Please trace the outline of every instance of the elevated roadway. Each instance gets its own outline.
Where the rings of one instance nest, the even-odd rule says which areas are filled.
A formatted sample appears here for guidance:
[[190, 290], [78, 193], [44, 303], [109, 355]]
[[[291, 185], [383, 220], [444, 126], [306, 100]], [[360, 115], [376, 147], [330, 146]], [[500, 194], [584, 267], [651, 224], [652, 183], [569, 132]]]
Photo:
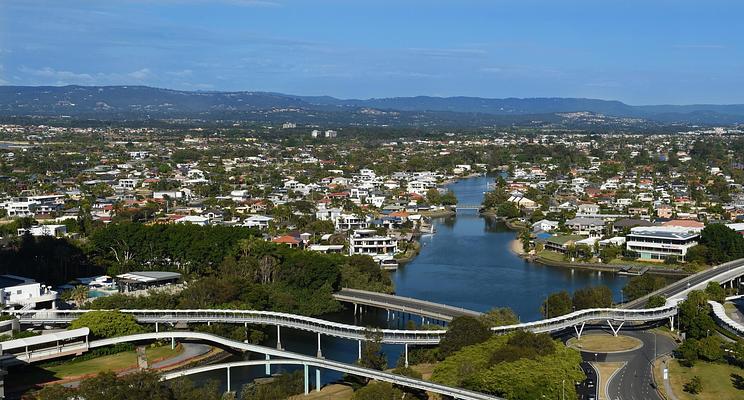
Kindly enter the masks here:
[[715, 281], [724, 286], [728, 285], [733, 286], [734, 282], [739, 283], [744, 273], [744, 259], [740, 259], [718, 265], [706, 270], [682, 279], [650, 294], [630, 302], [624, 303], [623, 308], [633, 309], [644, 308], [649, 298], [656, 295], [661, 296], [669, 300], [678, 301], [683, 300], [690, 291], [695, 290], [703, 290], [708, 283]]
[[[81, 353], [91, 349], [125, 343], [162, 340], [184, 340], [205, 342], [215, 345], [240, 351], [265, 355], [267, 360], [261, 360], [254, 365], [288, 364], [301, 365], [305, 367], [305, 390], [307, 394], [309, 385], [308, 372], [309, 367], [330, 370], [382, 381], [452, 397], [457, 399], [474, 400], [499, 399], [498, 397], [403, 376], [365, 368], [354, 365], [328, 360], [318, 357], [314, 357], [279, 349], [236, 341], [208, 333], [181, 331], [168, 331], [130, 335], [92, 341], [87, 341], [87, 333], [84, 341], [67, 344], [67, 349]], [[55, 344], [47, 348], [38, 348], [31, 351], [27, 350], [14, 354], [5, 354], [4, 358], [14, 357], [17, 361], [27, 363], [51, 358], [45, 355], [56, 351], [58, 358], [67, 355], [58, 351], [58, 338], [51, 334], [37, 337], [34, 344], [38, 346], [46, 340], [49, 345]], [[165, 376], [172, 379], [179, 374], [185, 375], [230, 367], [241, 366], [243, 362], [219, 364], [183, 371]], [[319, 372], [316, 372], [316, 378], [319, 383]], [[271, 356], [282, 360], [271, 360]], [[36, 356], [45, 354], [44, 358]], [[253, 362], [244, 364], [253, 365]]]
[[482, 313], [475, 311], [447, 305], [413, 298], [381, 293], [352, 289], [344, 288], [332, 296], [337, 300], [343, 302], [354, 304], [356, 315], [358, 305], [369, 306], [384, 309], [391, 311], [400, 312], [417, 315], [435, 320], [449, 322], [454, 318], [460, 316], [466, 316], [479, 317]]

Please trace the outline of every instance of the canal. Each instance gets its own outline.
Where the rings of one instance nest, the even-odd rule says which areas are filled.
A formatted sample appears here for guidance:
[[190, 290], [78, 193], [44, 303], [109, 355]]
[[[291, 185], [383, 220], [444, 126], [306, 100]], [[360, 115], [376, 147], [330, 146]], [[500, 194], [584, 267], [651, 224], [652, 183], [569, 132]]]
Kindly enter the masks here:
[[[517, 235], [495, 219], [480, 216], [475, 210], [463, 210], [454, 217], [439, 218], [434, 221], [435, 234], [421, 237], [421, 252], [415, 259], [392, 274], [397, 294], [482, 311], [495, 307], [510, 307], [524, 321], [540, 319], [539, 306], [549, 293], [563, 290], [572, 291], [583, 287], [602, 284], [610, 287], [618, 301], [627, 278], [616, 274], [544, 266], [527, 262], [510, 251], [510, 245]], [[358, 317], [348, 310], [323, 317], [333, 321], [378, 327], [403, 327], [407, 321], [398, 317], [390, 322], [386, 320], [387, 314], [381, 310], [369, 309]], [[492, 178], [479, 177], [459, 181], [448, 185], [462, 204], [480, 204]], [[355, 341], [329, 337], [322, 337], [322, 353], [328, 359], [352, 363], [357, 359], [357, 345]], [[312, 333], [282, 329], [282, 344], [287, 350], [310, 355], [316, 355], [316, 336]], [[264, 367], [232, 369], [231, 380], [233, 389], [263, 374]], [[392, 368], [401, 355], [402, 346], [384, 345], [384, 350]], [[216, 378], [225, 386], [225, 372], [204, 373], [194, 379], [198, 382]], [[341, 374], [322, 371], [323, 384], [342, 378]], [[273, 347], [277, 341], [271, 329], [271, 335], [263, 344]]]

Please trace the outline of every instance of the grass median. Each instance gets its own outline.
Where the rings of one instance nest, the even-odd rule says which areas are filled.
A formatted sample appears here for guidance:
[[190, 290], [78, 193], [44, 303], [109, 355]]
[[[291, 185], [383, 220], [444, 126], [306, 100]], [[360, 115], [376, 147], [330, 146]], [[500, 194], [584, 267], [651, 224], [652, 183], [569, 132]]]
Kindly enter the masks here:
[[580, 339], [572, 338], [568, 340], [567, 345], [581, 351], [598, 353], [619, 352], [629, 351], [642, 347], [642, 342], [638, 339], [628, 336], [619, 335], [615, 336], [607, 334], [585, 334]]

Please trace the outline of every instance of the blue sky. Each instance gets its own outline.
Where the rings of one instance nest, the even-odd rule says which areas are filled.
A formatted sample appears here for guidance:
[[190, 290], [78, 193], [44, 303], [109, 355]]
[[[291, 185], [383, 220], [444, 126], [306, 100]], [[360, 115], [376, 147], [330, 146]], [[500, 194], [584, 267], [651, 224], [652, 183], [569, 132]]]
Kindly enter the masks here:
[[139, 84], [187, 90], [250, 90], [356, 98], [424, 95], [502, 97], [585, 97], [621, 100], [633, 104], [744, 103], [744, 33], [742, 29], [743, 1], [532, 0], [506, 1], [262, 0], [0, 0], [0, 84], [25, 85], [86, 85]]

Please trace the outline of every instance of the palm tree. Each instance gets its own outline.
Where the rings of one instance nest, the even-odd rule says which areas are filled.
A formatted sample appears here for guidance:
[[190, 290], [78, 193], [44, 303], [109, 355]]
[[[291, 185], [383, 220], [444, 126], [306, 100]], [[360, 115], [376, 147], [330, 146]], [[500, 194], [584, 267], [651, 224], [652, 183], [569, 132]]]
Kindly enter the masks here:
[[82, 285], [78, 285], [72, 289], [70, 296], [71, 299], [79, 306], [88, 299], [89, 294], [89, 290], [87, 286]]

